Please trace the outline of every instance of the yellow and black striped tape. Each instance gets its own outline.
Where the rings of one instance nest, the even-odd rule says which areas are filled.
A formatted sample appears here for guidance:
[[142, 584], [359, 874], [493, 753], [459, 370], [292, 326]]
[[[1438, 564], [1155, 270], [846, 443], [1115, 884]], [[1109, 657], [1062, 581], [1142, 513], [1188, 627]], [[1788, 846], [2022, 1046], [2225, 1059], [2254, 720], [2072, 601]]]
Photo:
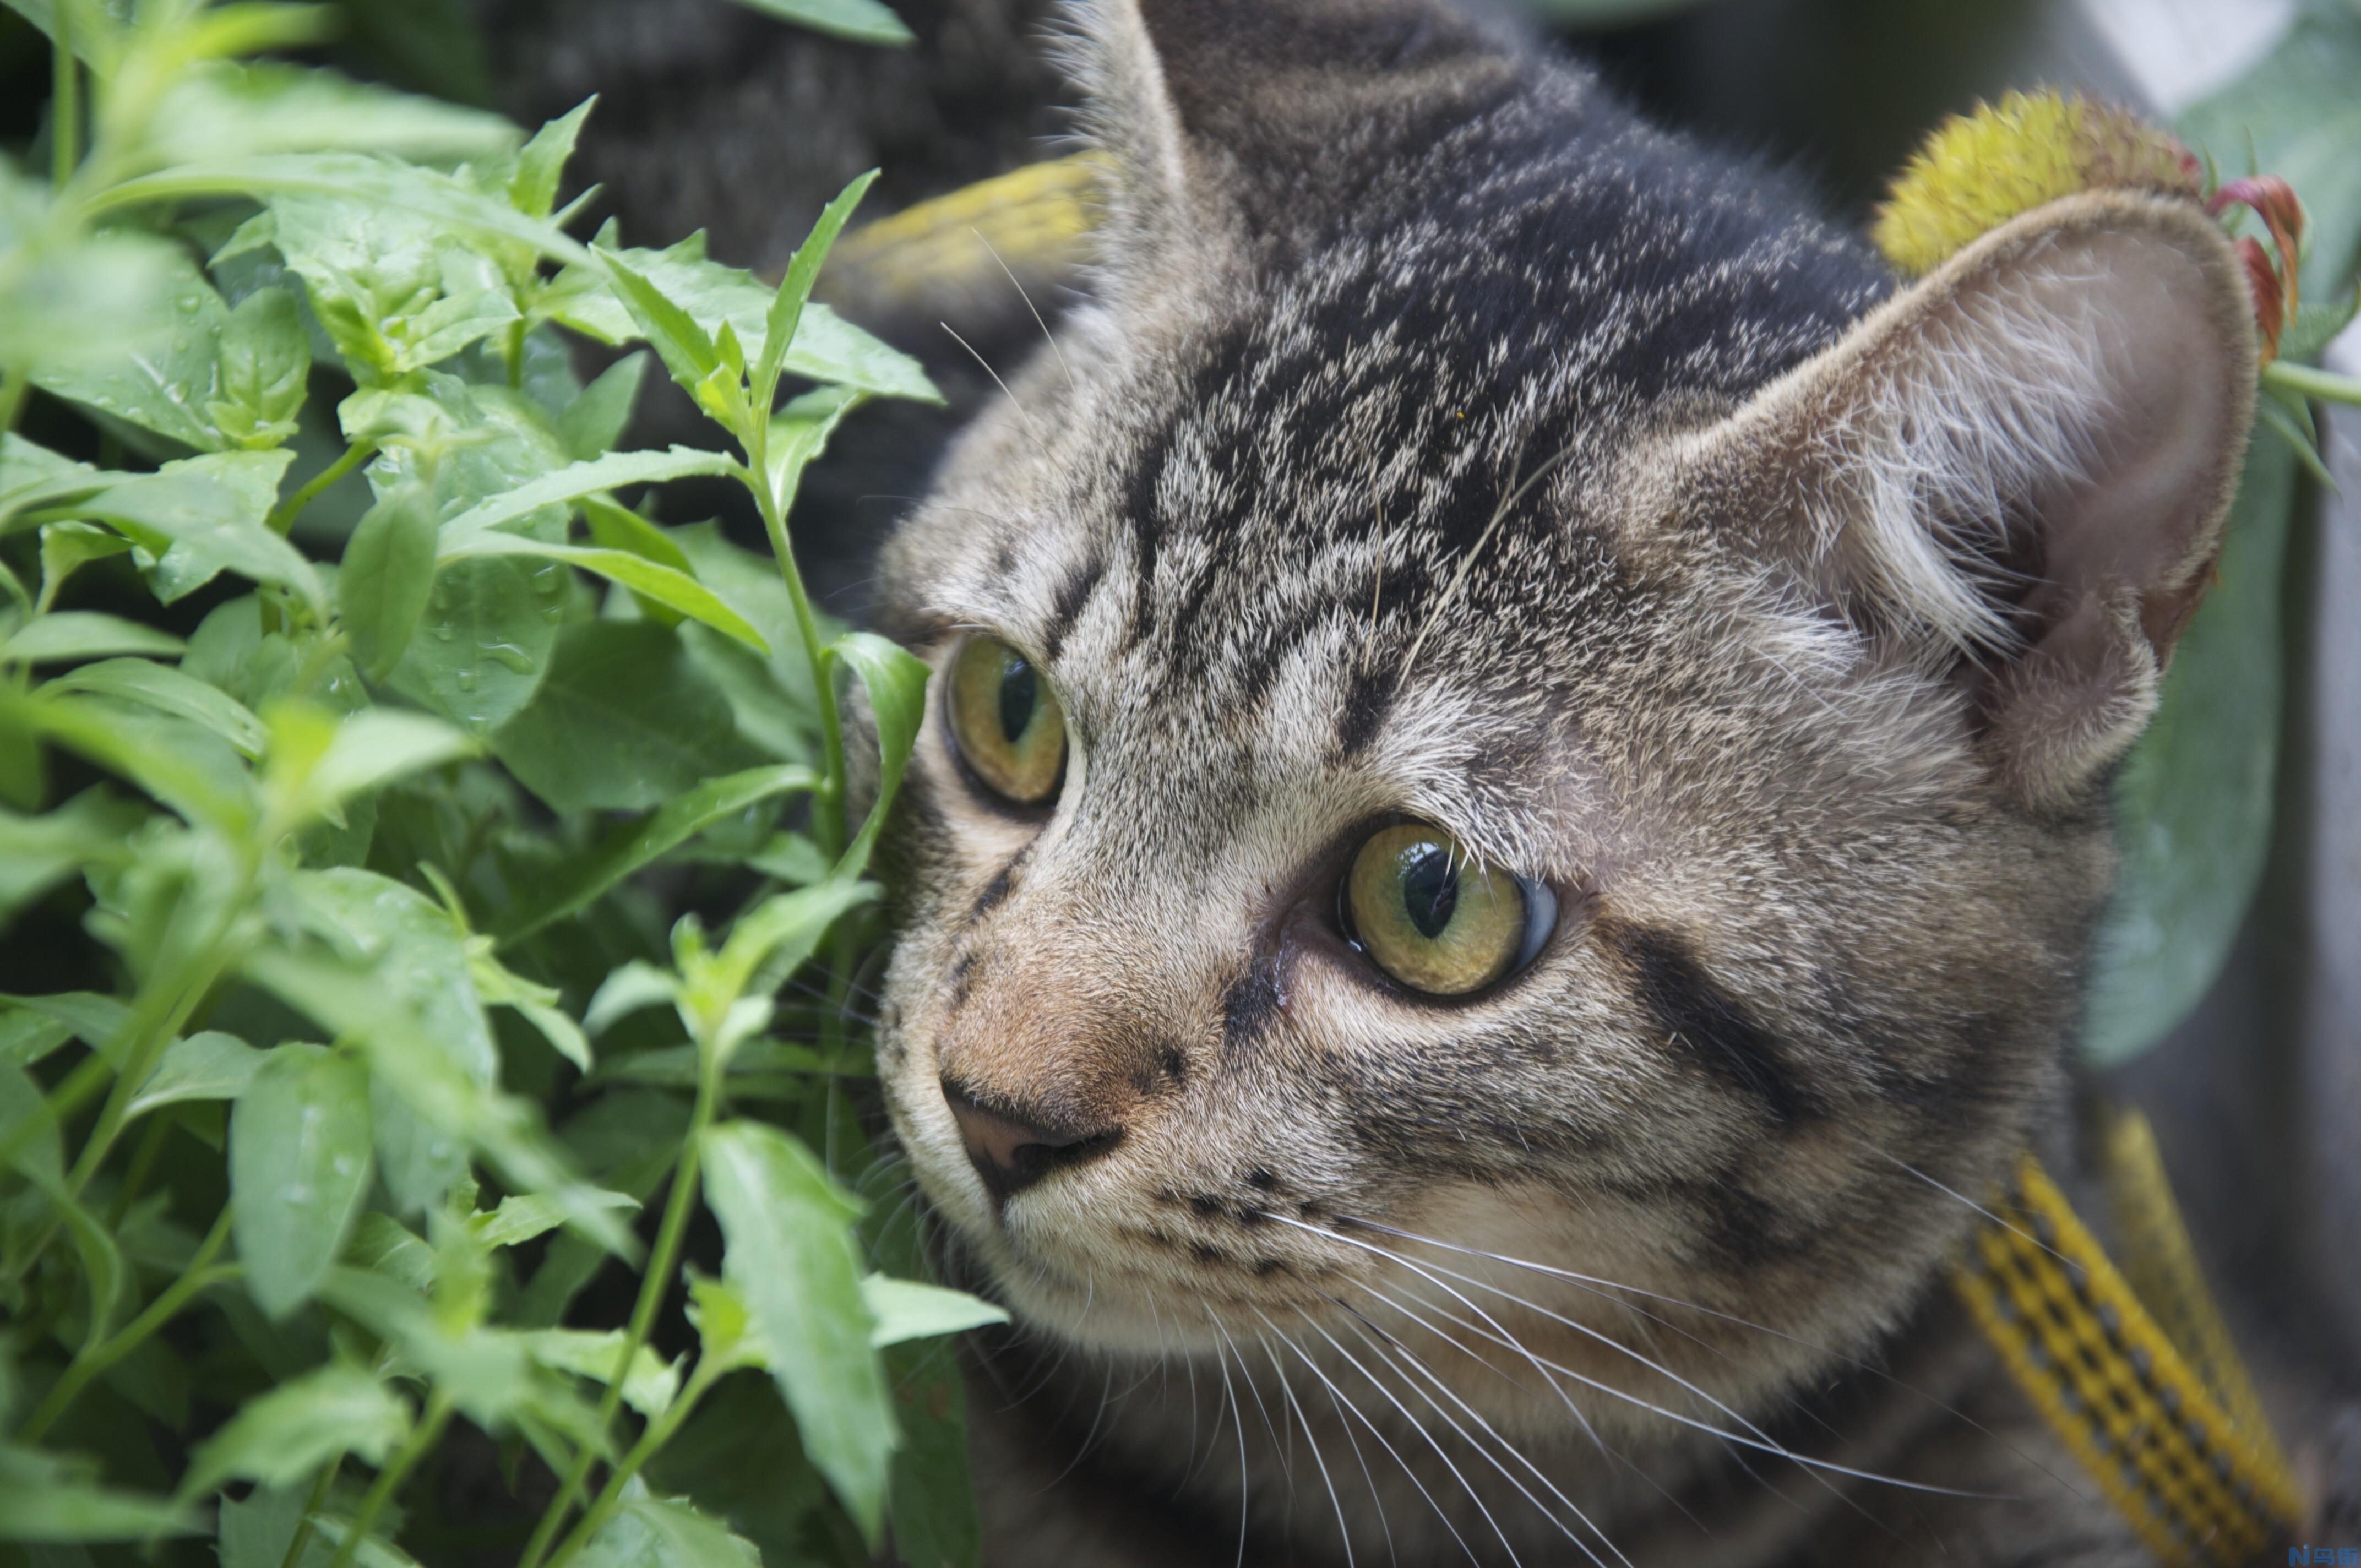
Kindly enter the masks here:
[[2174, 1568], [2242, 1568], [2292, 1540], [2301, 1510], [2298, 1490], [2199, 1278], [2168, 1189], [2148, 1140], [2147, 1176], [2114, 1147], [2111, 1176], [2138, 1188], [2148, 1219], [2165, 1218], [2180, 1246], [2144, 1253], [2143, 1262], [2186, 1310], [2182, 1321], [2210, 1323], [2212, 1336], [2193, 1363], [2118, 1271], [2032, 1155], [2022, 1156], [2013, 1182], [1993, 1203], [1993, 1221], [1976, 1231], [1955, 1272], [1957, 1287], [1977, 1321], [2042, 1414], [2151, 1551]]

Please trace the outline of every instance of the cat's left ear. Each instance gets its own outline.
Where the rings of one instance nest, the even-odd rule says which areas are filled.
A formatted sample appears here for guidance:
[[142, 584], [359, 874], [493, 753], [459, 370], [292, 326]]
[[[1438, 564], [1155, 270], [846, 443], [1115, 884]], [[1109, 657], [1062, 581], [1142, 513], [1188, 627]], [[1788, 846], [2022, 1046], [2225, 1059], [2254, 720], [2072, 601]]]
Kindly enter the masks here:
[[2030, 806], [2071, 802], [2132, 744], [2153, 712], [2162, 666], [2207, 585], [2246, 445], [2256, 396], [2257, 339], [2247, 284], [2223, 230], [2190, 201], [2106, 191], [2057, 201], [1995, 230], [1872, 313], [1833, 345], [1767, 388], [1727, 420], [1676, 443], [1684, 503], [1735, 523], [1880, 644], [1917, 661], [1951, 650], [1977, 707], [1983, 745], [2005, 787]]
[[1101, 240], [1117, 287], [1165, 290], [1173, 278], [1284, 254], [1361, 200], [1372, 178], [1433, 148], [1530, 67], [1529, 42], [1510, 27], [1441, 0], [1068, 0], [1066, 67], [1083, 93], [1085, 135], [1111, 163]]

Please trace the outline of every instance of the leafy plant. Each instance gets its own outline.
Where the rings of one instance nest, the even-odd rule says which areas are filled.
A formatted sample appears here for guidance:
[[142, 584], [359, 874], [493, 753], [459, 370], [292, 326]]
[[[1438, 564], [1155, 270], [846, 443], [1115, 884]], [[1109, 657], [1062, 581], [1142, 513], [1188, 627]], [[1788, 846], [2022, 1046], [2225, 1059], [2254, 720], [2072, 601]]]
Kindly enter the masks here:
[[[583, 242], [555, 199], [588, 104], [525, 139], [496, 117], [251, 56], [317, 39], [321, 10], [251, 0], [6, 0], [54, 40], [48, 181], [0, 162], [0, 920], [41, 938], [36, 987], [0, 1004], [0, 1544], [249, 1568], [478, 1559], [544, 1565], [867, 1561], [889, 1528], [913, 1563], [974, 1560], [957, 1387], [941, 1338], [997, 1310], [921, 1281], [918, 1247], [839, 1091], [870, 1069], [850, 1022], [876, 890], [862, 878], [921, 713], [926, 667], [884, 640], [832, 627], [807, 598], [785, 525], [805, 466], [867, 399], [934, 397], [919, 368], [807, 297], [867, 177], [832, 203], [775, 290], [683, 244], [635, 250], [609, 228]], [[638, 349], [583, 387], [560, 334], [647, 345], [736, 450], [615, 451], [649, 361]], [[629, 497], [690, 475], [733, 480], [752, 495], [771, 550], [744, 551], [712, 525], [664, 528]], [[768, 11], [884, 42], [899, 29], [872, 0], [768, 0]], [[701, 1205], [719, 1225], [719, 1276], [683, 1268]]]

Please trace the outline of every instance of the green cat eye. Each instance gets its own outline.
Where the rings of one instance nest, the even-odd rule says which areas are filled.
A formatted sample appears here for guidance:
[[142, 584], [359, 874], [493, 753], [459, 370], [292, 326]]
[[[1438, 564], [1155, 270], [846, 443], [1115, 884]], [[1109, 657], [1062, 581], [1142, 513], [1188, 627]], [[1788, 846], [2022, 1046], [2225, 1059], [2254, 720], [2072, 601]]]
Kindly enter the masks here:
[[948, 709], [950, 729], [960, 754], [974, 776], [992, 792], [1019, 805], [1042, 805], [1054, 797], [1062, 776], [1066, 749], [1066, 727], [1061, 708], [1044, 678], [1024, 656], [998, 639], [978, 634], [966, 639], [954, 656], [949, 672]]
[[1444, 997], [1466, 994], [1490, 985], [1532, 959], [1554, 924], [1556, 901], [1546, 886], [1478, 865], [1452, 835], [1431, 826], [1412, 823], [1390, 826], [1375, 832], [1358, 850], [1341, 888], [1340, 910], [1346, 934], [1386, 974], [1412, 990]]

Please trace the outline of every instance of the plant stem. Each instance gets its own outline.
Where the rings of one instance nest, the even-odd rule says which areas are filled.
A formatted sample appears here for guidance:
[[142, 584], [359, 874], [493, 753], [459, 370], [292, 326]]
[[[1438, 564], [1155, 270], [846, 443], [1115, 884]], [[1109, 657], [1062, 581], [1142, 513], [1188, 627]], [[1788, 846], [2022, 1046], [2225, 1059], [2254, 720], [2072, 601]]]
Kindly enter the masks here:
[[[602, 1431], [611, 1424], [620, 1407], [624, 1385], [632, 1363], [647, 1341], [654, 1317], [667, 1292], [697, 1192], [701, 1134], [713, 1122], [719, 1103], [719, 1075], [716, 1052], [701, 1047], [697, 1089], [690, 1124], [675, 1168], [667, 1201], [618, 1361], [598, 1410], [598, 1424]], [[588, 1444], [579, 1452], [557, 1495], [539, 1522], [520, 1563], [520, 1568], [538, 1568], [568, 1512], [579, 1498], [597, 1454]]]
[[154, 1025], [141, 1027], [140, 1009], [135, 1011], [132, 1047], [69, 1178], [69, 1190], [78, 1198], [104, 1161], [128, 1116], [129, 1106], [168, 1045], [172, 1041], [228, 965], [226, 936], [237, 915], [233, 909], [212, 938], [203, 944], [186, 966], [192, 976], [186, 983], [159, 991], [170, 1000]]
[[424, 1415], [402, 1447], [377, 1476], [352, 1519], [346, 1525], [346, 1536], [331, 1563], [331, 1568], [350, 1568], [362, 1541], [369, 1534], [375, 1520], [412, 1468], [434, 1445], [454, 1411], [454, 1400], [439, 1387], [430, 1395]]
[[[181, 968], [194, 974], [192, 982], [143, 986], [120, 1039], [122, 1050], [94, 1049], [47, 1098], [50, 1121], [60, 1127], [113, 1075], [112, 1090], [67, 1180], [68, 1191], [79, 1198], [101, 1165], [127, 1117], [129, 1104], [168, 1046], [227, 965], [226, 938], [238, 916], [242, 900]], [[15, 1279], [45, 1252], [63, 1220], [54, 1214], [35, 1233], [31, 1247], [0, 1267], [0, 1285]], [[43, 1124], [38, 1117], [27, 1117], [0, 1146], [0, 1168], [4, 1169]], [[249, 865], [246, 880], [250, 887], [253, 872]]]
[[314, 1531], [313, 1518], [326, 1504], [345, 1455], [339, 1451], [324, 1464], [307, 1499], [303, 1511], [281, 1560], [280, 1568], [297, 1568]]
[[296, 519], [313, 499], [375, 455], [377, 448], [374, 443], [363, 441], [354, 444], [338, 458], [271, 510], [266, 519], [267, 524], [272, 531], [283, 536], [288, 533]]
[[241, 1264], [210, 1266], [228, 1239], [232, 1212], [226, 1205], [182, 1274], [156, 1297], [147, 1309], [110, 1338], [79, 1354], [16, 1436], [19, 1443], [37, 1443], [86, 1386], [170, 1321], [185, 1305], [204, 1289], [242, 1274]]
[[5, 434], [14, 429], [30, 384], [28, 373], [19, 372], [0, 380], [0, 434]]
[[52, 163], [52, 190], [62, 190], [71, 178], [79, 160], [79, 136], [81, 114], [79, 66], [72, 47], [71, 5], [60, 5], [53, 8], [54, 45], [53, 76], [54, 83], [51, 108]]
[[621, 1503], [624, 1487], [675, 1433], [725, 1369], [709, 1358], [702, 1359], [677, 1398], [648, 1425], [638, 1441], [612, 1470], [601, 1491], [552, 1558], [549, 1568], [565, 1568], [607, 1524]]
[[106, 1216], [109, 1230], [119, 1227], [131, 1206], [143, 1190], [173, 1125], [172, 1118], [159, 1115], [150, 1120], [143, 1133]]
[[2319, 368], [2281, 360], [2275, 360], [2262, 371], [2263, 381], [2306, 396], [2329, 401], [2361, 405], [2361, 380]]
[[757, 426], [747, 446], [751, 466], [741, 476], [754, 495], [792, 605], [798, 632], [811, 674], [822, 729], [826, 776], [816, 793], [814, 830], [823, 853], [832, 860], [842, 852], [848, 841], [845, 806], [847, 773], [840, 717], [816, 620], [800, 574], [781, 510], [767, 477], [766, 442]]

